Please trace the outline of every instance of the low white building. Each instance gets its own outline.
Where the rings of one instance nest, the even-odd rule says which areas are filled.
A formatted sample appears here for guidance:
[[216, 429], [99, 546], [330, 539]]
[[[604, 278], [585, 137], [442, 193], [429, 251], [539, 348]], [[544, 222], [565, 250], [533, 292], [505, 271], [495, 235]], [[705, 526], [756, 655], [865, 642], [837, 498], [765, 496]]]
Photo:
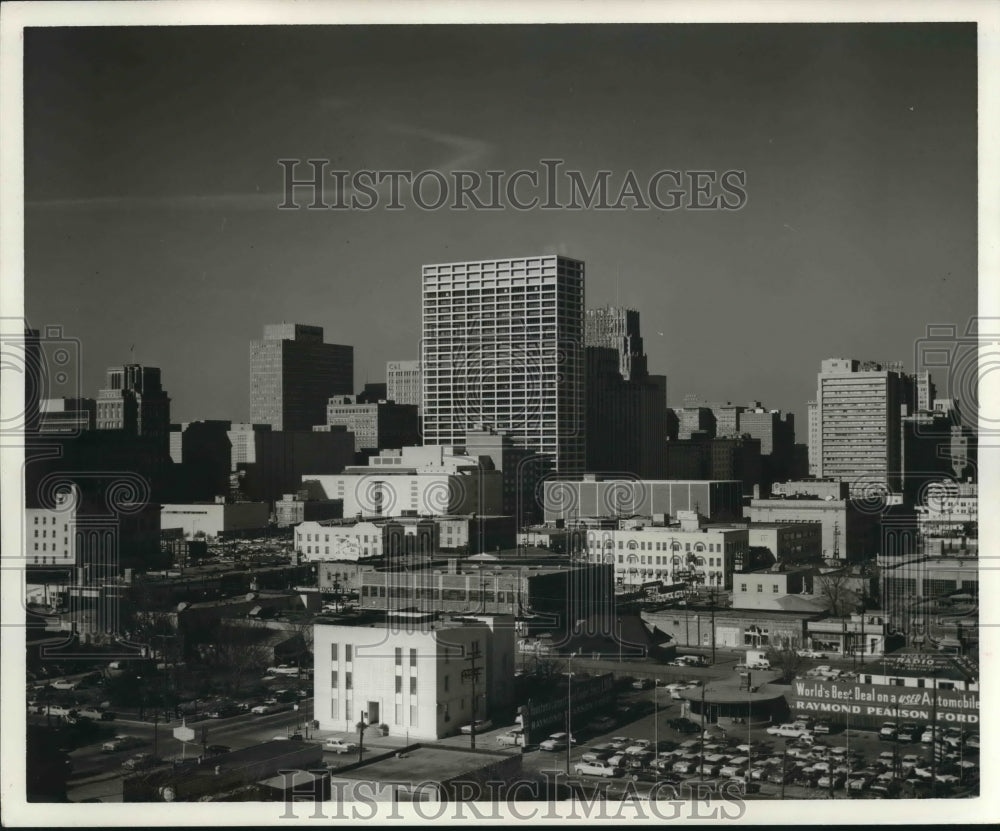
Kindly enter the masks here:
[[330, 522], [305, 522], [295, 527], [294, 535], [294, 549], [306, 560], [324, 560], [355, 561], [364, 557], [381, 556], [384, 552], [384, 535], [382, 525], [367, 521], [348, 523]]
[[451, 446], [426, 446], [387, 450], [369, 460], [369, 465], [348, 467], [343, 473], [332, 475], [304, 475], [303, 480], [315, 480], [319, 482], [327, 499], [342, 499], [344, 517], [356, 516], [365, 518], [402, 516], [408, 513], [421, 516], [457, 514], [501, 514], [503, 492], [502, 473], [494, 468], [489, 457], [470, 456]]
[[76, 566], [76, 518], [79, 495], [74, 485], [70, 490], [55, 494], [55, 506], [51, 508], [30, 508], [25, 510], [26, 531], [25, 536], [25, 557], [28, 566]]
[[[503, 696], [514, 678], [514, 625], [511, 617], [480, 617], [441, 621], [426, 613], [397, 613], [384, 624], [350, 626], [315, 623], [313, 643], [314, 665], [314, 716], [323, 730], [357, 733], [357, 722], [386, 725], [389, 735], [417, 739], [432, 740], [455, 734], [473, 719], [473, 694], [476, 698], [475, 718], [486, 718], [493, 708], [510, 705]], [[474, 683], [468, 671], [474, 667], [480, 670]]]
[[749, 552], [748, 531], [745, 527], [702, 525], [687, 512], [681, 512], [682, 520], [679, 525], [655, 525], [632, 521], [621, 523], [630, 527], [588, 530], [586, 541], [587, 559], [592, 562], [614, 563], [616, 585], [627, 587], [638, 587], [650, 582], [658, 581], [666, 585], [695, 581], [706, 587], [731, 588], [734, 559]]
[[201, 536], [208, 538], [215, 538], [222, 534], [234, 531], [261, 529], [267, 528], [270, 516], [269, 505], [263, 502], [246, 502], [226, 504], [222, 497], [211, 503], [165, 504], [161, 506], [160, 517], [160, 530], [175, 528], [181, 529], [185, 538], [190, 539]]

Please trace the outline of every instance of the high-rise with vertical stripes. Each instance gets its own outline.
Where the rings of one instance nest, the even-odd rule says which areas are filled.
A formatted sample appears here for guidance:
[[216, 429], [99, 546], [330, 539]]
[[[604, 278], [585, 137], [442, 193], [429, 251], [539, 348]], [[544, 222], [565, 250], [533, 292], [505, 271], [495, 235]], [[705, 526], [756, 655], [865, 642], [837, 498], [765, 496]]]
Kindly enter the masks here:
[[584, 408], [585, 402], [584, 303], [584, 263], [560, 255], [539, 256], [427, 265], [423, 266], [421, 359], [424, 444], [464, 445], [467, 431], [487, 427], [506, 431], [516, 444], [548, 458], [554, 471], [562, 475], [582, 473], [585, 462]]

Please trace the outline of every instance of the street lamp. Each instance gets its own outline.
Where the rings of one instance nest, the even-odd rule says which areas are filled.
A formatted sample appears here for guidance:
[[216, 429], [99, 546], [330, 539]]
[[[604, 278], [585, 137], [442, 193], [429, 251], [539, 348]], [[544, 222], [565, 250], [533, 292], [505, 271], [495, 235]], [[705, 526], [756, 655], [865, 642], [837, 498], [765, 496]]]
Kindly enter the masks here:
[[571, 720], [572, 714], [572, 659], [578, 655], [580, 651], [569, 653], [567, 660], [568, 662], [568, 692], [567, 715], [567, 737], [566, 766], [567, 774], [570, 773], [572, 742], [572, 724]]

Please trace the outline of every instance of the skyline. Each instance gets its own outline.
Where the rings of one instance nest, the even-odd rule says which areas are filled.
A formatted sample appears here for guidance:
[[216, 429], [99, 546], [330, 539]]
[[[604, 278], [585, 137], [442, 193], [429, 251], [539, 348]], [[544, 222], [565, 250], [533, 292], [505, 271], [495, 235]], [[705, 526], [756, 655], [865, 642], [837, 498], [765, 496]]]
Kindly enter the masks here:
[[[83, 395], [95, 396], [106, 368], [129, 359], [161, 368], [176, 421], [249, 416], [249, 343], [266, 323], [286, 321], [323, 326], [327, 341], [356, 346], [355, 387], [385, 379], [385, 362], [418, 357], [420, 269], [425, 264], [560, 252], [587, 263], [587, 309], [611, 303], [639, 309], [650, 372], [667, 375], [670, 406], [690, 392], [710, 401], [762, 404], [796, 414], [800, 442], [821, 359], [832, 357], [901, 361], [912, 372], [914, 345], [930, 323], [964, 324], [976, 311], [976, 45], [974, 24], [744, 25], [418, 27], [261, 27], [158, 29], [27, 30], [25, 41], [26, 317], [35, 329], [55, 324], [83, 342]], [[338, 169], [537, 169], [542, 158], [559, 158], [587, 175], [606, 168], [619, 183], [629, 170], [645, 179], [657, 170], [746, 170], [748, 201], [740, 211], [278, 211], [283, 174], [277, 158], [328, 158]]]

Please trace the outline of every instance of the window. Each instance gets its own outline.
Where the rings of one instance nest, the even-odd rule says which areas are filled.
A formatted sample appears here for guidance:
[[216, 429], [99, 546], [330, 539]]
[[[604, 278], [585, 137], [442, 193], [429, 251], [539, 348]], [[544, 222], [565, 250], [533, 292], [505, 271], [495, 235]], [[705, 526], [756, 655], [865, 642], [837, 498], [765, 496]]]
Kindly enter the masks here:
[[352, 677], [352, 672], [345, 672], [345, 690], [353, 690]]
[[350, 644], [345, 644], [345, 661], [349, 663], [352, 662], [353, 652], [353, 646]]
[[331, 661], [336, 662], [338, 659], [338, 643], [331, 643]]
[[402, 677], [396, 674], [395, 679], [395, 693], [402, 693]]
[[763, 584], [757, 584], [757, 590], [759, 593], [763, 591]]
[[445, 675], [444, 678], [444, 690], [445, 692], [449, 691], [450, 677], [449, 675]]
[[778, 593], [779, 589], [779, 588], [778, 584], [773, 584], [772, 587], [772, 592], [774, 593]]
[[412, 676], [411, 676], [409, 680], [409, 691], [411, 696], [416, 695], [417, 693], [417, 678]]
[[331, 672], [331, 687], [335, 690], [338, 686], [338, 671], [335, 670]]
[[402, 650], [400, 647], [396, 647], [394, 651], [395, 663], [396, 666], [402, 666]]
[[410, 648], [409, 653], [409, 663], [410, 667], [417, 667], [417, 650], [414, 648]]
[[747, 584], [743, 583], [741, 584], [740, 585], [740, 591], [743, 592], [747, 592]]

